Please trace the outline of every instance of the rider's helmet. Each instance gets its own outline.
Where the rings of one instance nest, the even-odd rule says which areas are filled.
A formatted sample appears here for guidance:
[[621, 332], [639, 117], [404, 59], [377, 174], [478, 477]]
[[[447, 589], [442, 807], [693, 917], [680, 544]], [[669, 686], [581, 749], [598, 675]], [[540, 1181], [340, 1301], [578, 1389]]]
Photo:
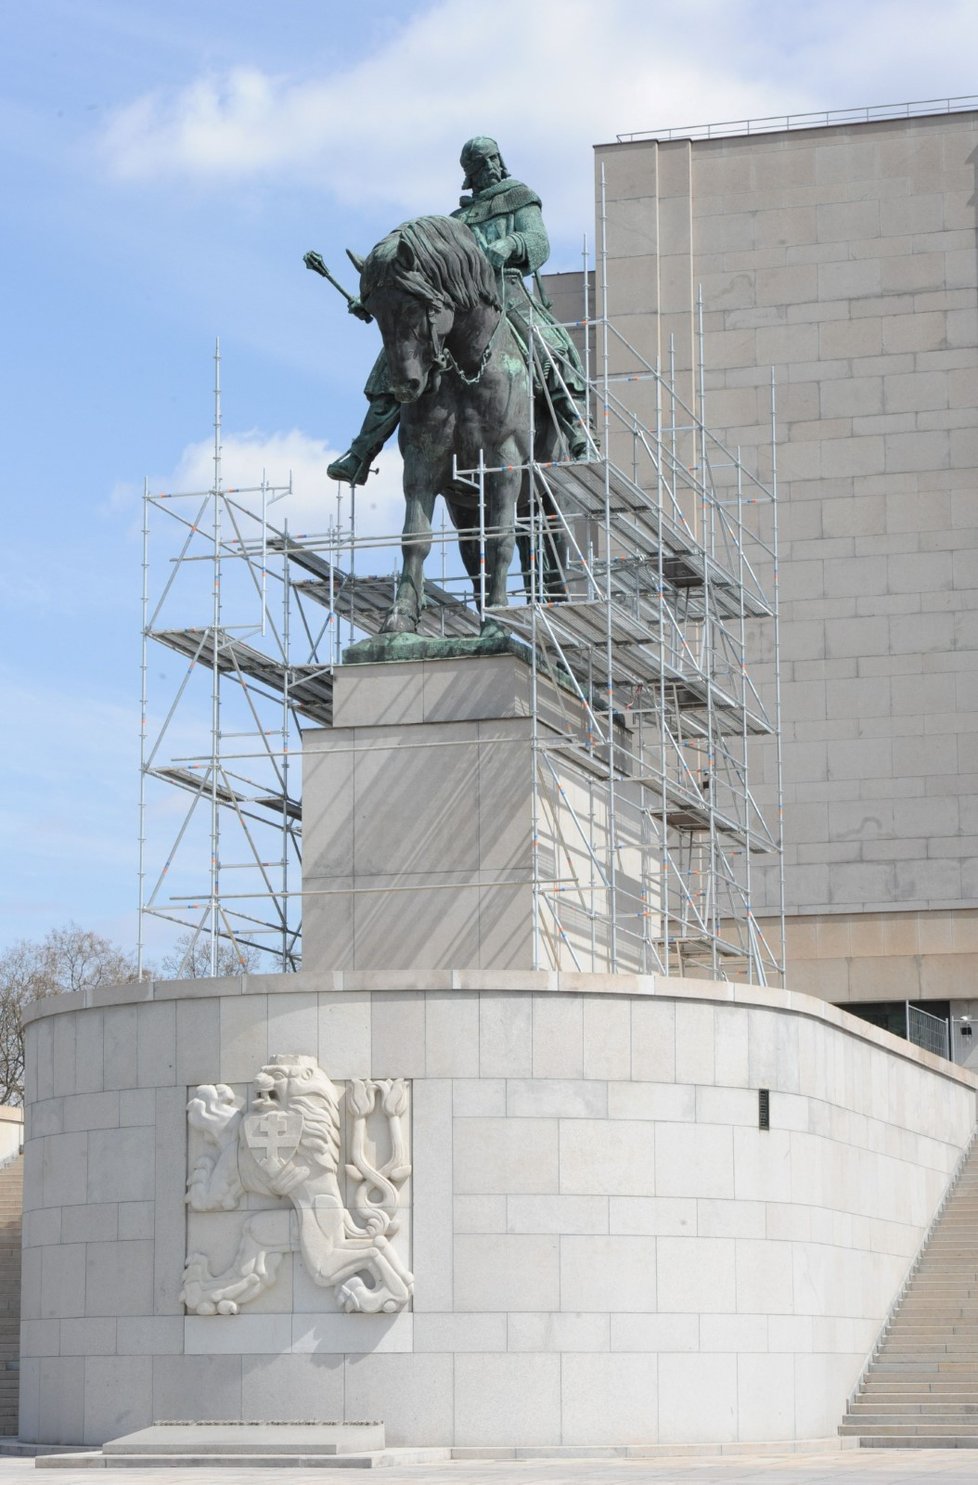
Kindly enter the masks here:
[[476, 136], [466, 142], [461, 151], [460, 163], [464, 172], [463, 189], [474, 189], [474, 178], [478, 173], [479, 167], [485, 159], [491, 156], [497, 156], [503, 178], [507, 178], [510, 174], [502, 158], [497, 142], [489, 136]]

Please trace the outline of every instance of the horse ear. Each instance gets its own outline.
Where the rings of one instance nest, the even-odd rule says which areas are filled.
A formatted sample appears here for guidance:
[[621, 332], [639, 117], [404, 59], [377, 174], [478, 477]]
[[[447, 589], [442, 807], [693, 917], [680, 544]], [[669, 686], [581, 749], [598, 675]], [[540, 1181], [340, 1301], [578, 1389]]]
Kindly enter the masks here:
[[346, 250], [347, 256], [358, 273], [362, 273], [365, 263], [365, 259], [348, 247]]
[[416, 259], [413, 249], [407, 239], [402, 236], [399, 241], [395, 257], [397, 264], [402, 268], [409, 271], [414, 269], [416, 265]]

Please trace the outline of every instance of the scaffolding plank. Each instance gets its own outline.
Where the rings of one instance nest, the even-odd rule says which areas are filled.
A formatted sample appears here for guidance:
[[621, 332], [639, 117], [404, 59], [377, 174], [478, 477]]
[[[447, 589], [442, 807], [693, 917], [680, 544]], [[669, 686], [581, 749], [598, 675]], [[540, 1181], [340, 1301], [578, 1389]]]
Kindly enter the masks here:
[[654, 712], [662, 700], [677, 710], [713, 711], [727, 732], [744, 730], [761, 735], [773, 731], [768, 719], [744, 705], [708, 675], [677, 664], [661, 651], [656, 637], [641, 620], [613, 602], [598, 600], [572, 601], [539, 605], [517, 605], [491, 610], [494, 618], [529, 643], [545, 644], [548, 627], [567, 664], [583, 687], [611, 683], [641, 686], [652, 703], [641, 709]]
[[213, 628], [186, 628], [188, 629], [150, 631], [150, 637], [190, 659], [222, 674], [257, 680], [272, 691], [287, 696], [289, 703], [302, 714], [324, 725], [332, 725], [333, 676], [331, 668], [317, 665], [290, 665], [269, 656], [218, 628], [216, 645]]
[[258, 806], [280, 817], [284, 812], [291, 821], [301, 821], [301, 801], [278, 794], [246, 794], [219, 783], [215, 785], [209, 778], [204, 778], [192, 769], [174, 765], [150, 768], [147, 772], [152, 776], [208, 798], [215, 796], [220, 804], [245, 810], [253, 806]]
[[[687, 594], [687, 611], [691, 617], [702, 616], [707, 609], [725, 616], [769, 617], [774, 610], [760, 594], [747, 588], [696, 540], [690, 530], [661, 510], [656, 500], [609, 461], [607, 493], [613, 525], [613, 542], [631, 550], [630, 554], [654, 559], [654, 570], [658, 572], [658, 554], [662, 553], [663, 576], [668, 585]], [[593, 519], [603, 519], [606, 511], [605, 460], [595, 460], [576, 463], [556, 464], [548, 470], [548, 481], [576, 508]], [[699, 615], [689, 610], [690, 589], [699, 593]], [[710, 590], [708, 598], [704, 592], [708, 581]]]
[[[662, 821], [669, 828], [688, 834], [709, 833], [712, 828], [727, 841], [734, 841], [754, 854], [767, 854], [777, 850], [776, 842], [758, 830], [750, 835], [736, 819], [711, 806], [705, 794], [697, 795], [689, 788], [656, 774], [632, 774], [627, 765], [638, 760], [632, 755], [624, 754], [620, 773], [616, 772], [616, 786], [630, 799], [632, 789], [639, 786], [657, 797], [658, 802], [646, 802], [638, 805], [642, 812]], [[589, 746], [582, 739], [566, 738], [547, 746], [547, 751], [555, 753], [590, 774], [609, 778], [609, 767], [606, 754]]]
[[[390, 610], [394, 594], [393, 580], [390, 575], [353, 577], [336, 567], [333, 571], [332, 592], [328, 576], [296, 583], [297, 590], [367, 633], [378, 634]], [[424, 605], [416, 633], [431, 637], [470, 637], [478, 634], [480, 627], [479, 615], [457, 597], [430, 580], [424, 580]]]

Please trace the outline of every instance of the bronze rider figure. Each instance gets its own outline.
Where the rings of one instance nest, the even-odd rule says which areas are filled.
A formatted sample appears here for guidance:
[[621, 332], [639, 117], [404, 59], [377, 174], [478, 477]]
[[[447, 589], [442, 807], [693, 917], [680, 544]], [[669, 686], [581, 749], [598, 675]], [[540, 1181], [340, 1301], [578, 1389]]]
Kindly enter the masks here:
[[[452, 215], [469, 226], [493, 267], [502, 274], [506, 316], [526, 347], [531, 341], [530, 318], [547, 349], [534, 345], [535, 358], [542, 371], [548, 397], [572, 459], [587, 455], [588, 441], [578, 404], [584, 404], [585, 380], [579, 357], [567, 331], [554, 319], [544, 301], [529, 296], [524, 277], [537, 272], [549, 258], [550, 246], [538, 196], [527, 186], [511, 178], [494, 139], [480, 135], [466, 142], [459, 159], [464, 173], [463, 189], [472, 190]], [[364, 421], [348, 452], [327, 467], [329, 478], [357, 485], [365, 483], [372, 463], [399, 423], [400, 406], [392, 391], [386, 356], [382, 350], [364, 386], [369, 405]], [[371, 317], [358, 299], [353, 299], [348, 310], [369, 323]]]

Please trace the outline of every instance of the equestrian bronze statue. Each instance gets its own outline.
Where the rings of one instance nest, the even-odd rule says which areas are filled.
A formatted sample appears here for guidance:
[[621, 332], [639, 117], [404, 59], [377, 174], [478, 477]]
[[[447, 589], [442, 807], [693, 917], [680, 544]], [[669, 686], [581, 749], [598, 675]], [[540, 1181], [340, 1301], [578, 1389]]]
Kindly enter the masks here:
[[[510, 178], [494, 141], [481, 137], [469, 142], [461, 152], [466, 185], [474, 192], [451, 217], [427, 216], [404, 224], [381, 241], [362, 263], [359, 298], [346, 295], [351, 313], [378, 323], [384, 346], [367, 382], [368, 413], [349, 451], [328, 467], [329, 477], [361, 485], [380, 449], [398, 424], [406, 505], [402, 570], [385, 633], [415, 630], [423, 601], [423, 565], [431, 545], [431, 522], [436, 495], [442, 494], [459, 536], [460, 551], [482, 609], [506, 605], [507, 574], [514, 549], [516, 514], [531, 510], [527, 460], [551, 461], [563, 446], [572, 458], [586, 457], [589, 441], [582, 415], [585, 382], [581, 365], [566, 330], [553, 319], [545, 300], [528, 294], [523, 276], [538, 269], [550, 253], [538, 196]], [[553, 597], [561, 594], [563, 543], [555, 510], [544, 510], [545, 544], [543, 584]], [[481, 528], [477, 494], [470, 483], [453, 478], [453, 461], [459, 471], [484, 466], [485, 507]], [[318, 254], [309, 253], [305, 262], [335, 283]], [[520, 544], [526, 583], [530, 541], [523, 535]]]

